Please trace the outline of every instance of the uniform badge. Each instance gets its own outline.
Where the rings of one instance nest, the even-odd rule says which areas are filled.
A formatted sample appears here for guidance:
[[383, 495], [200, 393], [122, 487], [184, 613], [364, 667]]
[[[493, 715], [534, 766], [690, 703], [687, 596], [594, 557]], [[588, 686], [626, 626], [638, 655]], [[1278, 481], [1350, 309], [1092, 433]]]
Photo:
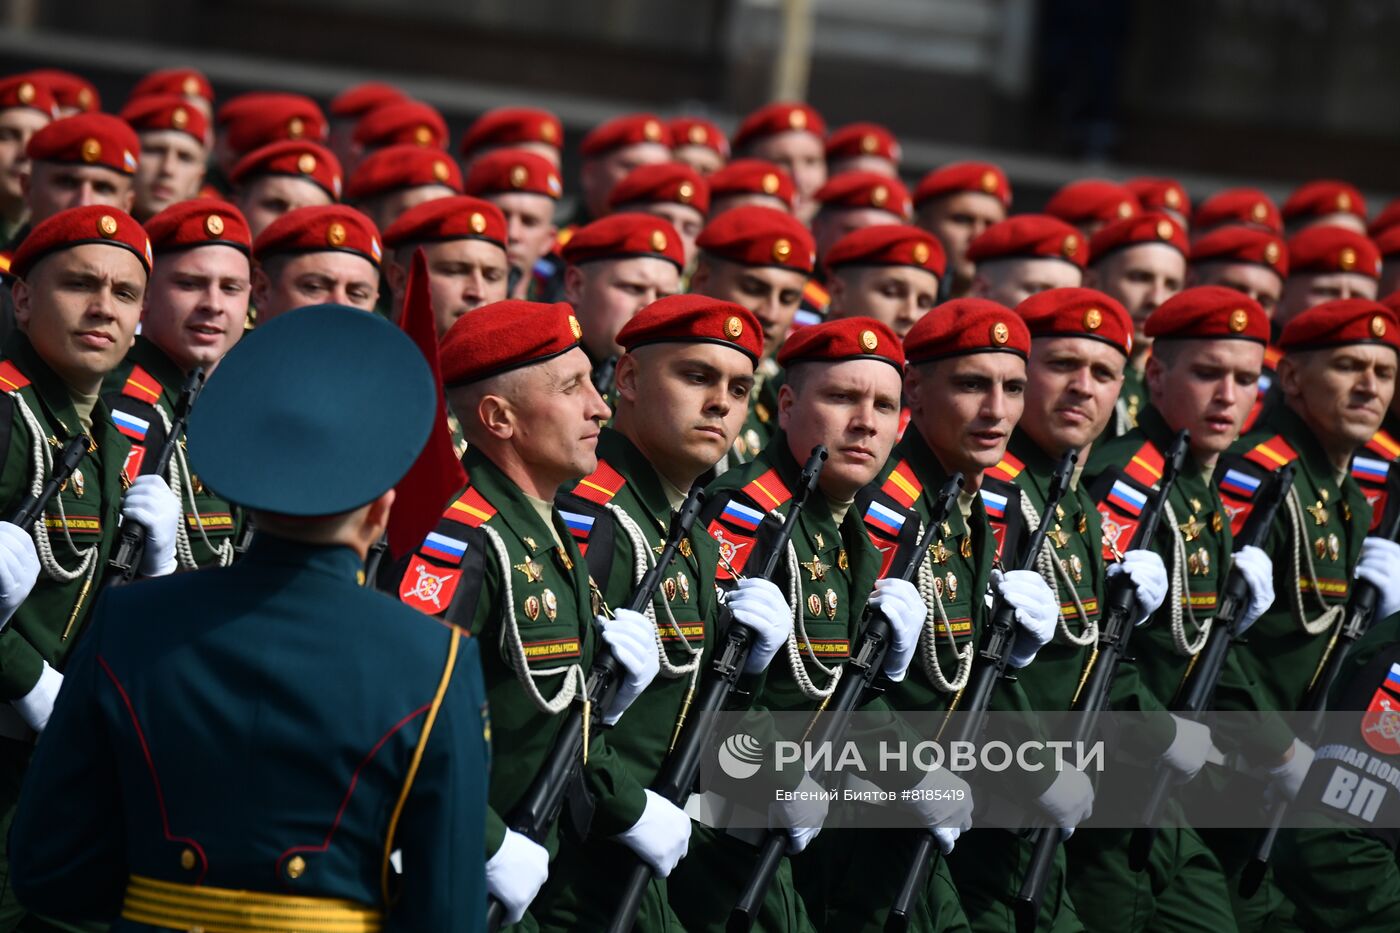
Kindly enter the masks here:
[[1341, 505], [1342, 516], [1345, 521], [1350, 522], [1352, 517], [1350, 508], [1348, 502], [1343, 502]]
[[532, 595], [525, 599], [523, 606], [524, 612], [528, 619], [533, 622], [538, 619], [540, 612], [540, 600], [536, 597]]
[[1212, 531], [1217, 533], [1223, 531], [1223, 520], [1219, 512], [1217, 511], [1212, 513], [1211, 520], [1211, 525]]
[[814, 533], [814, 538], [818, 549], [824, 549], [824, 536], [819, 532]]
[[1320, 537], [1316, 539], [1313, 546], [1317, 557], [1321, 559], [1327, 556], [1327, 542], [1325, 538], [1320, 536]]
[[816, 593], [809, 595], [807, 602], [807, 606], [810, 615], [820, 617], [822, 610], [822, 602], [820, 597]]
[[946, 564], [951, 557], [951, 553], [940, 540], [929, 547], [928, 553], [930, 558], [937, 564]]
[[571, 558], [562, 546], [556, 546], [555, 550], [560, 561], [566, 570], [573, 570], [573, 562]]
[[192, 490], [195, 495], [201, 495], [205, 489], [204, 485], [197, 474], [191, 474], [191, 486]]
[[558, 603], [557, 598], [551, 589], [546, 588], [541, 595], [541, 601], [544, 613], [551, 622], [557, 617], [558, 611]]
[[1087, 514], [1082, 512], [1078, 515], [1077, 524], [1077, 531], [1081, 534], [1087, 533], [1088, 527]]
[[945, 521], [941, 525], [940, 529], [942, 537], [946, 538], [951, 536], [952, 532], [950, 523]]
[[754, 407], [754, 412], [761, 423], [768, 423], [771, 419], [771, 414], [767, 408], [763, 403], [756, 403]]
[[959, 583], [956, 575], [951, 571], [946, 574], [946, 589], [950, 598], [956, 600]]
[[936, 596], [941, 599], [944, 592], [944, 580], [940, 577], [933, 577], [933, 588]]
[[825, 579], [826, 574], [830, 567], [822, 562], [819, 556], [814, 556], [812, 560], [807, 562], [800, 562], [800, 566], [809, 572], [810, 576], [809, 582], [821, 581]]
[[1199, 499], [1192, 497], [1189, 501], [1191, 508], [1194, 513], [1199, 513], [1202, 509], [1202, 505]]
[[1082, 561], [1078, 555], [1072, 555], [1067, 559], [1061, 560], [1061, 566], [1067, 576], [1071, 577], [1076, 584], [1082, 583], [1083, 573], [1083, 565]]
[[1320, 526], [1326, 524], [1329, 519], [1329, 513], [1322, 500], [1318, 500], [1314, 505], [1307, 507], [1307, 511], [1311, 514], [1315, 521], [1316, 525]]
[[756, 430], [752, 429], [747, 429], [743, 435], [743, 440], [752, 452], [756, 454], [761, 450], [762, 445], [761, 440]]
[[84, 494], [85, 484], [84, 476], [80, 468], [73, 472], [72, 476], [74, 493], [77, 497], [82, 498]]
[[523, 541], [527, 547], [532, 553], [538, 549], [536, 543], [532, 537], [528, 536], [524, 536]]
[[1335, 562], [1339, 559], [1340, 551], [1340, 543], [1338, 538], [1334, 533], [1328, 535], [1327, 543], [1328, 553], [1331, 560]]
[[849, 569], [849, 559], [848, 554], [844, 547], [838, 550], [837, 565], [840, 570], [844, 571]]
[[528, 558], [525, 562], [513, 565], [513, 568], [523, 574], [528, 582], [538, 582], [542, 581], [543, 574], [541, 565]]
[[687, 577], [683, 574], [678, 574], [675, 579], [677, 590], [682, 601], [688, 602], [690, 599], [690, 586]]
[[445, 610], [450, 604], [460, 577], [460, 571], [441, 569], [421, 559], [415, 559], [401, 579], [399, 591], [400, 598], [405, 604], [431, 615]]
[[1180, 529], [1183, 539], [1188, 542], [1193, 541], [1197, 538], [1205, 528], [1204, 523], [1198, 521], [1197, 516], [1193, 514], [1189, 519], [1187, 523], [1183, 524]]
[[678, 549], [682, 556], [687, 558], [692, 557], [693, 549], [689, 538], [682, 538], [679, 543]]
[[1363, 717], [1361, 727], [1362, 737], [1371, 748], [1384, 755], [1400, 755], [1400, 700], [1393, 691], [1400, 691], [1400, 664], [1392, 664], [1384, 683], [1377, 688]]
[[1058, 522], [1047, 535], [1053, 542], [1056, 549], [1062, 549], [1068, 544], [1069, 538], [1068, 534], [1064, 532]]
[[603, 597], [595, 582], [590, 577], [590, 604], [592, 613], [596, 616], [603, 613], [604, 605]]
[[1059, 521], [1063, 521], [1065, 517], [1065, 513], [1063, 507], [1057, 503], [1056, 508], [1056, 519]]
[[960, 553], [963, 558], [970, 558], [972, 555], [972, 544], [970, 535], [963, 535], [960, 541]]
[[829, 620], [834, 620], [838, 607], [838, 597], [835, 591], [831, 589], [826, 589], [825, 598], [826, 613]]
[[675, 582], [672, 578], [668, 578], [663, 581], [663, 590], [668, 601], [674, 601], [677, 593], [677, 587]]

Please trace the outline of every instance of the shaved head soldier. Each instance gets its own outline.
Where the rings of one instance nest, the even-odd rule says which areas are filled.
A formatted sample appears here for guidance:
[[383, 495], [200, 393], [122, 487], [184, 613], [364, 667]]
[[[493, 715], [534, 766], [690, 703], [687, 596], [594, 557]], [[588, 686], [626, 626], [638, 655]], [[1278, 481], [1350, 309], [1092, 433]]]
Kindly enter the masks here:
[[501, 210], [507, 222], [507, 249], [512, 278], [511, 297], [526, 298], [537, 282], [543, 282], [553, 274], [553, 268], [540, 269], [543, 262], [553, 249], [558, 231], [554, 221], [555, 210], [563, 191], [557, 168], [548, 160], [532, 152], [521, 149], [500, 149], [481, 156], [473, 161], [464, 183], [464, 193], [492, 202]]
[[379, 232], [368, 218], [352, 208], [335, 205], [294, 209], [268, 226], [254, 241], [253, 303], [260, 323], [295, 308], [319, 303], [332, 303], [373, 311], [378, 298], [382, 249]]
[[939, 237], [947, 257], [950, 276], [949, 298], [958, 298], [968, 295], [975, 273], [975, 263], [966, 255], [971, 242], [993, 225], [1006, 219], [1012, 198], [1011, 188], [1003, 171], [995, 164], [979, 162], [952, 163], [930, 172], [919, 183], [914, 193], [915, 224]]
[[136, 130], [140, 143], [139, 165], [135, 180], [134, 216], [145, 221], [175, 203], [195, 197], [202, 187], [207, 159], [206, 141], [209, 137], [208, 121], [203, 112], [193, 107], [183, 96], [160, 95], [135, 99], [122, 110], [122, 117]]
[[238, 161], [230, 176], [233, 192], [232, 199], [247, 219], [254, 238], [282, 215], [299, 208], [328, 206], [340, 200], [343, 187], [343, 177], [339, 161], [326, 149], [312, 142], [289, 140], [272, 143], [253, 151]]
[[1047, 215], [1020, 215], [991, 226], [968, 246], [967, 256], [977, 266], [970, 294], [1013, 307], [1034, 293], [1054, 288], [1081, 287], [1089, 254], [1089, 240], [1072, 226]]
[[824, 145], [826, 123], [818, 112], [808, 104], [779, 102], [757, 109], [743, 120], [733, 139], [735, 155], [761, 159], [774, 163], [786, 171], [795, 183], [797, 192], [796, 214], [805, 223], [811, 222], [819, 206], [815, 196], [828, 179]]
[[459, 317], [484, 305], [503, 300], [507, 295], [506, 219], [494, 205], [477, 198], [459, 196], [433, 200], [408, 210], [385, 233], [385, 244], [389, 254], [384, 273], [393, 294], [394, 319], [402, 315], [408, 274], [414, 251], [420, 248], [425, 252], [433, 311], [439, 338], [443, 337]]

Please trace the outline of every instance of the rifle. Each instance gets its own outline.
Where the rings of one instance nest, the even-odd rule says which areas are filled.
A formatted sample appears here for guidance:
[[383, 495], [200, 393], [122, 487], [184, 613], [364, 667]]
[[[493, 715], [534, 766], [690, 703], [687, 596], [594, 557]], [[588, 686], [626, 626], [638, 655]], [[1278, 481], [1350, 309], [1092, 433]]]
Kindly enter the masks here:
[[[1327, 704], [1327, 695], [1342, 667], [1353, 644], [1365, 635], [1373, 620], [1380, 598], [1380, 590], [1368, 580], [1358, 579], [1354, 584], [1345, 615], [1333, 634], [1322, 662], [1304, 696], [1300, 709], [1311, 714], [1304, 731], [1313, 741], [1322, 732]], [[1281, 828], [1288, 806], [1287, 800], [1281, 800], [1273, 806], [1270, 826], [1261, 838], [1254, 855], [1243, 869], [1238, 889], [1241, 896], [1248, 898], [1256, 893], [1266, 873], [1274, 844]], [[1387, 479], [1389, 513], [1376, 532], [1377, 536], [1393, 541], [1400, 537], [1400, 504], [1396, 498], [1400, 493], [1400, 464], [1393, 461]]]
[[[1073, 742], [1087, 742], [1096, 732], [1098, 715], [1109, 706], [1109, 693], [1119, 665], [1125, 656], [1130, 638], [1137, 623], [1136, 588], [1127, 573], [1121, 573], [1108, 582], [1106, 597], [1107, 608], [1090, 669], [1082, 680], [1072, 708], [1078, 714]], [[1045, 827], [1037, 832], [1032, 857], [1012, 906], [1018, 933], [1031, 933], [1036, 927], [1045, 891], [1052, 870], [1055, 855], [1068, 834], [1056, 827]], [[1157, 494], [1142, 512], [1139, 525], [1130, 544], [1130, 549], [1150, 546], [1166, 511], [1168, 499], [1188, 451], [1189, 432], [1181, 430], [1167, 452]]]
[[[537, 842], [543, 840], [558, 817], [568, 790], [586, 759], [592, 709], [602, 710], [611, 698], [623, 671], [620, 662], [605, 648], [594, 658], [583, 703], [574, 707], [558, 733], [538, 773], [511, 813], [508, 823], [511, 829]], [[696, 485], [673, 517], [661, 553], [638, 584], [625, 608], [641, 614], [652, 600], [683, 539], [690, 531], [705, 501], [704, 491]], [[487, 928], [492, 931], [498, 930], [504, 919], [504, 904], [491, 896], [487, 911]]]
[[[204, 372], [202, 367], [195, 367], [188, 375], [181, 389], [174, 408], [174, 416], [166, 437], [156, 456], [151, 474], [163, 477], [175, 452], [183, 437], [190, 412], [204, 384]], [[120, 537], [109, 561], [110, 583], [129, 583], [137, 573], [145, 548], [149, 531], [141, 522], [123, 522], [120, 526]]]
[[[753, 634], [750, 629], [733, 621], [726, 609], [722, 614], [720, 628], [726, 639], [712, 661], [710, 673], [696, 702], [697, 714], [678, 735], [677, 741], [663, 763], [651, 786], [653, 791], [677, 806], [684, 806], [692, 791], [705, 750], [710, 747], [718, 713], [725, 709], [737, 685], [750, 652]], [[807, 499], [815, 489], [822, 468], [828, 456], [826, 446], [815, 446], [803, 468], [783, 523], [773, 541], [758, 576], [769, 581], [776, 575]], [[608, 928], [611, 933], [625, 933], [631, 929], [644, 892], [653, 875], [652, 867], [634, 856], [623, 896]]]
[[90, 440], [86, 435], [78, 434], [69, 439], [63, 447], [50, 475], [37, 494], [28, 494], [18, 505], [7, 521], [28, 532], [43, 513], [48, 503], [68, 481], [90, 449]]
[[[1213, 625], [1205, 645], [1192, 663], [1172, 703], [1172, 708], [1194, 720], [1212, 706], [1215, 692], [1230, 647], [1239, 637], [1238, 626], [1249, 605], [1249, 586], [1238, 568], [1232, 568], [1226, 580]], [[1292, 485], [1295, 468], [1288, 464], [1269, 478], [1268, 483], [1261, 491], [1237, 541], [1240, 547], [1261, 547], [1279, 509]], [[1144, 869], [1158, 833], [1157, 823], [1174, 779], [1170, 769], [1160, 769], [1149, 794], [1148, 802], [1143, 812], [1143, 827], [1134, 831], [1129, 844], [1129, 865], [1136, 872]]]
[[[879, 608], [867, 605], [862, 623], [860, 641], [844, 665], [844, 670], [835, 691], [819, 715], [825, 712], [826, 724], [817, 741], [820, 746], [839, 741], [849, 727], [850, 715], [876, 679], [889, 648], [892, 634], [889, 620]], [[780, 865], [790, 837], [789, 830], [769, 829], [761, 843], [758, 861], [729, 918], [729, 931], [748, 931], [754, 923], [772, 880]], [[942, 524], [954, 508], [964, 481], [962, 473], [954, 473], [940, 490], [933, 504], [927, 527], [908, 563], [898, 578], [907, 581], [914, 579]], [[820, 770], [813, 778], [819, 781], [823, 776]]]
[[[999, 599], [993, 611], [979, 656], [982, 662], [977, 668], [958, 741], [971, 742], [981, 732], [996, 684], [1005, 676], [1014, 644], [1016, 627], [1015, 610], [1003, 599]], [[932, 830], [920, 830], [914, 853], [885, 924], [886, 931], [904, 931], [910, 923], [918, 897], [935, 867], [940, 850]], [[1069, 488], [1078, 454], [1075, 448], [1064, 453], [1050, 480], [1043, 515], [1049, 518]], [[1032, 571], [1053, 523], [1044, 517], [1030, 537], [1015, 569]], [[949, 709], [950, 716], [960, 698], [960, 694]]]

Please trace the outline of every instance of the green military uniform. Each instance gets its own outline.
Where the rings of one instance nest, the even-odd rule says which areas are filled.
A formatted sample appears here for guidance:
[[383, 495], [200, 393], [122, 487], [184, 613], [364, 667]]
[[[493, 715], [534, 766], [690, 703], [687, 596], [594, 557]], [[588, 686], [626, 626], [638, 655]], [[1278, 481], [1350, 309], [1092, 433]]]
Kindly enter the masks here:
[[[7, 517], [23, 498], [42, 485], [60, 448], [76, 433], [87, 432], [92, 442], [89, 454], [34, 528], [42, 567], [35, 588], [0, 633], [0, 708], [0, 839], [8, 833], [34, 736], [8, 702], [26, 696], [36, 685], [45, 662], [62, 673], [67, 658], [84, 631], [115, 539], [122, 494], [128, 480], [122, 471], [131, 447], [113, 426], [106, 405], [97, 399], [90, 412], [91, 425], [83, 424], [66, 384], [38, 355], [25, 335], [15, 332], [5, 345], [0, 368], [0, 429], [3, 433], [3, 463], [0, 467], [0, 499]], [[6, 884], [0, 899], [0, 930], [9, 930], [23, 915]], [[0, 866], [0, 883], [9, 870]]]
[[1123, 381], [1118, 399], [1115, 403], [1115, 415], [1109, 433], [1113, 436], [1122, 436], [1128, 433], [1139, 424], [1139, 415], [1148, 404], [1148, 395], [1145, 382], [1145, 373], [1130, 360], [1124, 371]]
[[729, 455], [731, 461], [738, 466], [755, 460], [771, 440], [773, 433], [777, 429], [778, 391], [782, 383], [783, 374], [781, 369], [773, 358], [764, 358], [759, 364], [755, 373], [755, 384], [751, 393], [749, 409], [742, 427], [731, 448]]
[[[103, 400], [112, 411], [115, 427], [131, 441], [132, 451], [125, 467], [129, 478], [153, 471], [157, 454], [165, 442], [185, 376], [169, 357], [146, 338], [139, 336], [126, 359], [104, 382]], [[183, 518], [176, 537], [176, 559], [182, 571], [208, 566], [227, 566], [234, 558], [234, 545], [242, 531], [245, 517], [243, 511], [211, 491], [188, 467], [182, 437], [164, 477], [182, 504]]]

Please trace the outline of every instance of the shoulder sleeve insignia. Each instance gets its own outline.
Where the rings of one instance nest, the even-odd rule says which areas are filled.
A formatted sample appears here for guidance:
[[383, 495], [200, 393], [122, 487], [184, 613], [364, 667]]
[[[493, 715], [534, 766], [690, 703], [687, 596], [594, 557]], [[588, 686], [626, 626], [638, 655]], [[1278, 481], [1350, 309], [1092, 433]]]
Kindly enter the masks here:
[[137, 444], [144, 444], [150, 428], [150, 421], [114, 406], [111, 410], [112, 420], [119, 432]]
[[139, 365], [133, 368], [122, 389], [122, 395], [153, 405], [157, 403], [162, 393], [162, 388], [159, 382]]
[[20, 372], [18, 368], [12, 361], [0, 361], [0, 391], [11, 392], [22, 389], [30, 384], [30, 380]]
[[907, 461], [901, 459], [893, 469], [881, 487], [881, 491], [906, 508], [912, 507], [922, 493], [922, 486]]
[[707, 530], [718, 546], [720, 558], [716, 571], [716, 579], [722, 581], [735, 579], [729, 568], [741, 573], [752, 551], [754, 540], [753, 534], [745, 534], [730, 527], [718, 518], [710, 522]]
[[1009, 483], [1014, 481], [1024, 469], [1024, 463], [1007, 451], [997, 465], [986, 471], [983, 476]]
[[[1141, 448], [1127, 466], [1106, 472], [1096, 479], [1092, 493], [1097, 502], [1096, 508], [1102, 524], [1102, 554], [1105, 561], [1116, 562], [1129, 547], [1139, 523], [1141, 512], [1146, 506], [1154, 479], [1148, 471], [1154, 462], [1151, 458], [1141, 459]], [[1159, 479], [1162, 461], [1157, 459], [1155, 468]], [[1148, 483], [1137, 479], [1139, 475], [1149, 477]], [[1139, 466], [1136, 475], [1130, 471], [1133, 465]], [[1143, 445], [1150, 448], [1155, 452], [1153, 445]]]
[[468, 487], [461, 496], [448, 506], [442, 517], [475, 528], [484, 524], [497, 514], [497, 510], [478, 492], [473, 487]]
[[984, 473], [984, 480], [978, 492], [978, 496], [986, 515], [987, 525], [995, 544], [997, 558], [1000, 558], [1007, 542], [1008, 510], [1014, 507], [1019, 509], [1019, 491], [1012, 481], [994, 479], [988, 480]]
[[1296, 460], [1299, 456], [1280, 434], [1275, 436], [1257, 445], [1245, 454], [1245, 458], [1271, 472]]
[[570, 534], [574, 539], [580, 550], [580, 553], [586, 556], [586, 548], [596, 522], [594, 517], [580, 512], [567, 510], [556, 503], [556, 507]]
[[448, 609], [455, 594], [462, 570], [442, 567], [415, 554], [400, 580], [399, 597], [402, 602], [429, 615], [437, 615]]
[[1389, 756], [1400, 754], [1400, 664], [1392, 663], [1382, 682], [1375, 690], [1362, 721], [1362, 738], [1373, 750]]
[[601, 460], [594, 473], [582, 479], [571, 492], [583, 499], [602, 505], [612, 500], [626, 483], [626, 479], [609, 464]]
[[1222, 460], [1216, 470], [1216, 481], [1224, 508], [1229, 518], [1233, 535], [1240, 534], [1253, 508], [1255, 496], [1263, 485], [1268, 473], [1273, 473], [1273, 467], [1260, 467], [1254, 459], [1247, 455], [1244, 459], [1229, 457]]
[[775, 468], [766, 472], [743, 487], [742, 492], [765, 510], [770, 511], [781, 507], [791, 499], [791, 495]]

